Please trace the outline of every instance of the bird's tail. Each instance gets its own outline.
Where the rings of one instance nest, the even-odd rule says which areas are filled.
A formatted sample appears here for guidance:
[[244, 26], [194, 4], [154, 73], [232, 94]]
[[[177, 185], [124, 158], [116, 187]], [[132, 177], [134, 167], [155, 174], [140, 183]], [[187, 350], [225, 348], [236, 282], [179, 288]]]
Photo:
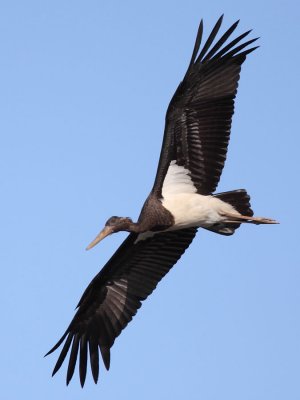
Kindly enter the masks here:
[[207, 229], [217, 233], [224, 235], [232, 235], [239, 226], [243, 223], [266, 224], [273, 224], [278, 222], [268, 218], [258, 217], [253, 217], [253, 212], [251, 208], [250, 201], [250, 197], [247, 192], [243, 189], [231, 191], [220, 193], [213, 196], [233, 206], [240, 214], [240, 215], [228, 213], [224, 214], [227, 220], [227, 221]]

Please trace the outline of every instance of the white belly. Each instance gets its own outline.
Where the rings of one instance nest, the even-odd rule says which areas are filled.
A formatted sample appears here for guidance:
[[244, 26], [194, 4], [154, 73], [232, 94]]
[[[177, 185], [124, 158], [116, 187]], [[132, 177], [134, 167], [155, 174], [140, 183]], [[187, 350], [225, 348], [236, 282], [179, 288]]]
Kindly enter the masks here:
[[189, 170], [182, 166], [177, 165], [176, 160], [170, 161], [170, 164], [162, 188], [162, 203], [165, 208], [171, 212], [175, 219], [175, 225], [170, 229], [181, 229], [187, 227], [202, 227], [206, 228], [218, 223], [224, 222], [226, 218], [221, 214], [226, 212], [239, 215], [240, 214], [230, 204], [226, 203], [219, 199], [212, 196], [206, 196], [197, 194], [197, 190], [191, 178]]
[[239, 213], [230, 204], [226, 203], [219, 199], [212, 196], [206, 196], [195, 193], [179, 193], [177, 194], [168, 194], [162, 199], [162, 203], [165, 208], [171, 212], [175, 219], [175, 223], [172, 229], [178, 229], [195, 226], [207, 228], [217, 223], [223, 222], [227, 219], [222, 214], [227, 212], [239, 215]]

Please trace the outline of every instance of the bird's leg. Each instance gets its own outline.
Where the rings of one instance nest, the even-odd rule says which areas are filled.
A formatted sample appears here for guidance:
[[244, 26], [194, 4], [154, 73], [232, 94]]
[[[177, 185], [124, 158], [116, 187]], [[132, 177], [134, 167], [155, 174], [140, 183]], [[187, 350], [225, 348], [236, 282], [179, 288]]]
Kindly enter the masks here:
[[221, 213], [221, 215], [227, 219], [223, 222], [230, 223], [234, 223], [238, 222], [243, 223], [251, 223], [259, 225], [260, 224], [276, 224], [280, 223], [275, 220], [269, 218], [261, 217], [252, 217], [248, 216], [238, 215], [231, 213], [225, 212], [227, 213]]

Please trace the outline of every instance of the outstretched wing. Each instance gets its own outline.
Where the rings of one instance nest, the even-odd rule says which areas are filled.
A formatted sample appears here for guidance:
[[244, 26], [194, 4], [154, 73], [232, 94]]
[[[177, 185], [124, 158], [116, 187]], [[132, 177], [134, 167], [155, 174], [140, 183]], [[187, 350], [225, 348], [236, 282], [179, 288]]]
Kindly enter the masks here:
[[243, 40], [251, 31], [246, 32], [227, 44], [228, 39], [238, 25], [239, 20], [231, 26], [216, 43], [212, 45], [222, 23], [223, 15], [216, 24], [203, 47], [200, 48], [203, 30], [203, 24], [201, 20], [190, 64], [183, 80], [178, 87], [169, 105], [166, 116], [166, 124], [162, 148], [157, 173], [152, 191], [158, 196], [162, 196], [164, 181], [168, 173], [168, 190], [175, 190], [170, 187], [170, 181], [174, 187], [183, 183], [193, 185], [189, 190], [205, 195], [210, 194], [215, 191], [225, 162], [230, 133], [232, 117], [234, 110], [234, 100], [236, 96], [241, 66], [248, 54], [258, 47], [254, 47], [242, 50], [258, 39], [254, 39], [243, 42]]
[[106, 368], [109, 369], [110, 361], [110, 350], [116, 338], [127, 325], [140, 307], [142, 301], [146, 299], [156, 287], [158, 283], [178, 260], [193, 240], [197, 230], [195, 227], [181, 230], [155, 234], [151, 237], [144, 234], [130, 234], [109, 261], [91, 282], [85, 291], [79, 303], [77, 312], [65, 333], [59, 341], [47, 354], [53, 353], [65, 340], [65, 342], [53, 371], [53, 376], [61, 366], [70, 348], [71, 348], [66, 380], [68, 384], [73, 375], [79, 352], [79, 370], [81, 386], [85, 383], [87, 364], [87, 354], [89, 350], [91, 368], [95, 384], [98, 380], [99, 366], [99, 349]]

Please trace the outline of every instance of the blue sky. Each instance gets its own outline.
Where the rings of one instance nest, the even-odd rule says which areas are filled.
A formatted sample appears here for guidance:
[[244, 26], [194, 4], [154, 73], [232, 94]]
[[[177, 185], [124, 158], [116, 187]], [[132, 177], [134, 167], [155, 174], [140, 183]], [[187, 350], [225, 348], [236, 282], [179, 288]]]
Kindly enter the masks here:
[[[1, 290], [2, 320], [1, 325], [0, 398], [5, 399], [117, 399], [177, 399], [234, 400], [299, 399], [300, 351], [300, 291], [298, 214], [299, 190], [299, 7], [297, 1], [225, 1], [203, 2], [191, 0], [142, 2], [138, 1], [12, 1], [0, 4], [0, 83], [1, 135], [0, 158], [1, 206]], [[109, 238], [88, 254], [84, 249], [110, 215], [128, 215], [135, 219], [153, 182], [161, 144], [166, 107], [189, 62], [199, 21], [203, 17], [206, 34], [224, 11], [224, 29], [240, 18], [239, 32], [254, 28], [253, 37], [260, 36], [261, 48], [249, 56], [242, 70], [228, 158], [218, 191], [246, 188], [252, 196], [252, 204], [256, 214], [279, 219], [280, 226], [244, 226], [233, 237], [223, 237], [201, 230], [187, 253], [161, 283], [114, 345], [110, 373], [101, 368], [99, 384], [94, 386], [90, 373], [83, 391], [80, 386], [77, 371], [69, 387], [65, 386], [65, 367], [52, 380], [51, 373], [58, 353], [44, 360], [43, 356], [62, 334], [73, 316], [73, 311], [85, 287], [126, 236], [122, 233]]]

